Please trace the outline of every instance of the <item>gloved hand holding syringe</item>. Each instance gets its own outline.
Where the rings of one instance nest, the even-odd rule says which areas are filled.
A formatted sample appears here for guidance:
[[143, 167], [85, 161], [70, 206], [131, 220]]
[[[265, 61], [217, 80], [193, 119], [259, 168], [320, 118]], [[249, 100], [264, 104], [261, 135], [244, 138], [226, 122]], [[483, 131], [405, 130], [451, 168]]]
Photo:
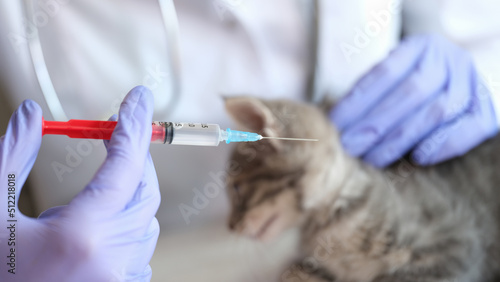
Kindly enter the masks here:
[[[152, 124], [152, 134], [151, 143], [155, 143], [179, 145], [218, 146], [221, 141], [226, 141], [226, 143], [235, 142], [253, 142], [265, 139], [276, 139], [306, 141], [319, 141], [316, 139], [287, 138], [285, 137], [268, 137], [262, 136], [256, 133], [239, 131], [229, 129], [225, 130], [221, 130], [219, 125], [215, 124], [189, 123], [183, 123], [161, 122], [154, 121]], [[70, 120], [66, 122], [52, 121], [47, 121], [43, 120], [42, 127], [42, 135], [49, 134], [66, 135], [72, 138], [101, 139], [110, 139], [116, 125], [117, 121]]]

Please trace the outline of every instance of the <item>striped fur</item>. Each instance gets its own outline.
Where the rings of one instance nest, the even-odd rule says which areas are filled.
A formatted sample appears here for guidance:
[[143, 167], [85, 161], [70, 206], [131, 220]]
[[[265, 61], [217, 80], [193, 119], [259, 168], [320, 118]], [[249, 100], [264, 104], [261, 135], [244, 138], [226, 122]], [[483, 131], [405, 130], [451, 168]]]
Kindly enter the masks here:
[[321, 142], [264, 141], [238, 144], [231, 157], [234, 170], [228, 176], [228, 192], [232, 207], [229, 223], [231, 229], [242, 234], [262, 240], [272, 240], [288, 227], [299, 226], [301, 230], [301, 251], [303, 257], [296, 266], [284, 271], [281, 281], [407, 281], [488, 282], [500, 281], [500, 186], [500, 144], [500, 136], [488, 141], [464, 156], [432, 167], [416, 167], [407, 160], [402, 160], [386, 170], [378, 170], [350, 157], [342, 150], [337, 133], [330, 123], [316, 108], [287, 101], [263, 101], [251, 98], [240, 97], [226, 100], [228, 112], [245, 128], [271, 136], [318, 138]]

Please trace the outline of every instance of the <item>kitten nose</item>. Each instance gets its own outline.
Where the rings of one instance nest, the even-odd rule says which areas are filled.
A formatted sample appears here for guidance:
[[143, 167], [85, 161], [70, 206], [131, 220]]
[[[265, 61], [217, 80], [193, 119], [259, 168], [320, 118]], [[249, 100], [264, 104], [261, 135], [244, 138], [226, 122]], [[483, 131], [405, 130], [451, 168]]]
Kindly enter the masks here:
[[230, 230], [233, 231], [235, 231], [236, 223], [232, 220], [231, 220], [228, 225]]
[[234, 231], [238, 232], [238, 230], [242, 228], [243, 222], [243, 215], [240, 213], [234, 213], [230, 215], [228, 222], [228, 226], [230, 231]]
[[233, 217], [233, 218], [230, 219], [228, 225], [230, 231], [236, 231], [236, 230], [238, 226], [239, 221], [238, 219]]

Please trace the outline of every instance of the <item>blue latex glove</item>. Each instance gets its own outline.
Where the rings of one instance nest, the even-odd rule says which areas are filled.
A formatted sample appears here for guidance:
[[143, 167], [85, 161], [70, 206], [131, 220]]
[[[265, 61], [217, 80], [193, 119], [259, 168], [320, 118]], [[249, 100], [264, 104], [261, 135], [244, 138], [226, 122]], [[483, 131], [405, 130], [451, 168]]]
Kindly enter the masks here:
[[496, 135], [498, 126], [490, 95], [487, 89], [480, 81], [471, 58], [468, 53], [444, 39], [435, 35], [421, 35], [408, 38], [401, 43], [387, 58], [376, 66], [363, 77], [346, 97], [340, 101], [330, 114], [331, 119], [339, 128], [343, 145], [350, 154], [357, 157], [361, 156], [364, 160], [376, 166], [381, 167], [391, 164], [411, 150], [411, 160], [420, 165], [434, 164], [465, 153], [486, 139]]
[[[135, 87], [127, 96], [121, 106], [117, 126], [107, 146], [108, 156], [91, 181], [68, 205], [49, 210], [37, 219], [27, 217], [20, 213], [17, 207], [20, 191], [33, 165], [41, 143], [41, 125], [42, 113], [40, 107], [33, 101], [25, 101], [12, 116], [6, 134], [0, 141], [0, 178], [3, 184], [0, 194], [0, 217], [1, 221], [0, 236], [0, 281], [150, 281], [151, 273], [149, 262], [153, 254], [159, 233], [159, 225], [155, 215], [160, 203], [159, 186], [149, 149], [153, 108], [153, 97], [149, 90], [143, 87]], [[10, 179], [15, 186], [15, 208], [8, 208], [9, 199], [7, 184]], [[11, 254], [15, 253], [15, 264], [8, 264]], [[15, 238], [15, 245], [8, 246], [8, 238]], [[5, 227], [15, 224], [15, 229], [10, 230]], [[15, 274], [7, 272], [15, 266]], [[10, 248], [15, 248], [15, 252], [11, 252]]]

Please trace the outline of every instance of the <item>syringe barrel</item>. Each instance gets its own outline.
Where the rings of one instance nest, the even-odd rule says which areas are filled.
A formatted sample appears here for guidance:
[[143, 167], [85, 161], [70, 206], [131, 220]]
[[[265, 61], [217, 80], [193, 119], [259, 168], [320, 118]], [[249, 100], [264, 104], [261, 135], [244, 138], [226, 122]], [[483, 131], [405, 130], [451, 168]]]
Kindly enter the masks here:
[[214, 146], [218, 146], [220, 139], [220, 125], [214, 124], [190, 123], [152, 122], [153, 128], [152, 143], [158, 143], [178, 145]]

